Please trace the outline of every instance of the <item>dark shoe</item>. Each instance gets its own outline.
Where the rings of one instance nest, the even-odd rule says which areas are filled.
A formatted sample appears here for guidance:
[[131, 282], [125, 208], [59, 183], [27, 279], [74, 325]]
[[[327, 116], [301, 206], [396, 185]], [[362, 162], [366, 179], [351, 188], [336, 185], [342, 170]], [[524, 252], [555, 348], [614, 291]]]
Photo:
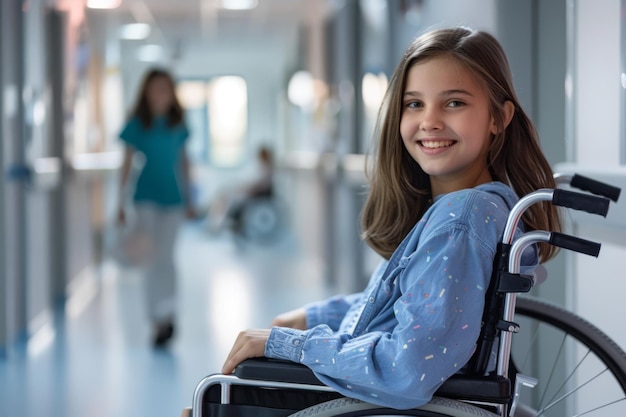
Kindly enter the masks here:
[[171, 322], [168, 322], [157, 325], [153, 342], [154, 347], [162, 347], [166, 345], [170, 340], [173, 336], [174, 332], [174, 327]]

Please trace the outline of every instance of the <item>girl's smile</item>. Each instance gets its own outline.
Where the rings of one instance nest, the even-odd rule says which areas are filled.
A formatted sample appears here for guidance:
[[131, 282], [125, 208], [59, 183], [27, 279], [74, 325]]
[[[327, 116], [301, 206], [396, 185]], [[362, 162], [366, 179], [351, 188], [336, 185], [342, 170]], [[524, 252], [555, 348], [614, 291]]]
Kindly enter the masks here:
[[418, 144], [423, 148], [423, 152], [430, 155], [436, 155], [445, 151], [456, 144], [456, 141], [448, 139], [440, 138], [428, 138], [424, 139], [418, 140]]

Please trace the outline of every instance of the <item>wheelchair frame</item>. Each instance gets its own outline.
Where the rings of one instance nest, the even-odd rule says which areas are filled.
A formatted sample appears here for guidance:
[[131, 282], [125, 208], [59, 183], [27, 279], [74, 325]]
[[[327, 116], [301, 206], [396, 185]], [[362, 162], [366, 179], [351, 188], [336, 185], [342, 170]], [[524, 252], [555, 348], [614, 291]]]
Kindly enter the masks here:
[[[528, 246], [541, 242], [597, 257], [601, 244], [556, 232], [532, 231], [514, 239], [516, 228], [525, 210], [533, 204], [548, 202], [558, 206], [606, 216], [611, 200], [617, 201], [620, 192], [618, 188], [579, 175], [567, 176], [556, 174], [556, 184], [566, 184], [597, 195], [558, 189], [541, 189], [522, 197], [511, 211], [495, 258], [492, 278], [486, 295], [482, 329], [477, 344], [477, 350], [467, 365], [468, 374], [456, 374], [443, 383], [432, 402], [418, 409], [399, 411], [371, 405], [347, 398], [336, 400], [348, 406], [349, 415], [371, 415], [375, 413], [432, 416], [476, 416], [481, 415], [509, 417], [517, 414], [521, 386], [534, 387], [538, 381], [534, 378], [517, 373], [515, 368], [510, 370], [512, 335], [520, 330], [514, 321], [516, 310], [516, 297], [518, 293], [528, 292], [534, 284], [533, 276], [519, 274], [521, 255]], [[228, 406], [232, 404], [233, 387], [251, 387], [274, 391], [291, 390], [330, 394], [336, 392], [331, 388], [323, 385], [308, 367], [294, 363], [264, 359], [252, 359], [241, 364], [233, 375], [212, 374], [200, 381], [195, 390], [191, 412], [194, 417], [203, 417], [203, 405], [208, 391], [219, 386], [220, 405]], [[626, 354], [599, 330], [570, 312], [546, 307], [541, 308], [526, 299], [522, 307], [522, 315], [550, 323], [551, 317], [541, 316], [539, 310], [562, 317], [552, 319], [552, 324], [562, 329], [567, 326], [566, 320], [574, 320], [568, 332], [598, 354], [603, 362], [612, 361], [609, 369], [616, 378], [626, 394]], [[303, 410], [296, 415], [325, 416], [335, 415], [333, 410], [320, 404], [322, 412]], [[488, 362], [496, 341], [498, 352], [495, 372], [488, 372]], [[461, 411], [452, 413], [450, 402], [461, 404]], [[598, 335], [607, 340], [606, 344], [593, 344]], [[240, 410], [230, 414], [227, 410], [219, 416], [242, 415]], [[271, 414], [254, 413], [254, 415], [275, 415]], [[491, 413], [482, 406], [496, 412]]]

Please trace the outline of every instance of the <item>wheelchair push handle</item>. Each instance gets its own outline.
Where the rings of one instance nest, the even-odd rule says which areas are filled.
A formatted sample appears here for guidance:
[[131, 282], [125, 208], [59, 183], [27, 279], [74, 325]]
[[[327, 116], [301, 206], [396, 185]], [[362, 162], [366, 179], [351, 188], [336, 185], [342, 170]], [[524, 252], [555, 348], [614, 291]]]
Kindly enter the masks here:
[[555, 188], [552, 200], [553, 204], [564, 207], [587, 212], [593, 214], [597, 214], [606, 217], [609, 207], [610, 200], [608, 198], [599, 196], [591, 195], [566, 190], [556, 189]]
[[598, 257], [600, 250], [601, 244], [588, 240], [556, 232], [552, 232], [548, 243], [555, 246], [591, 256]]
[[620, 188], [578, 174], [574, 174], [570, 181], [570, 186], [577, 188], [581, 190], [590, 192], [594, 194], [606, 197], [615, 202], [617, 202], [619, 198], [621, 190]]
[[609, 207], [610, 200], [608, 198], [585, 193], [559, 189], [546, 189], [537, 190], [530, 193], [521, 198], [513, 207], [508, 217], [503, 236], [503, 243], [510, 244], [513, 242], [514, 234], [518, 223], [521, 219], [524, 212], [532, 205], [541, 202], [550, 202], [554, 205], [583, 211], [593, 214], [597, 214], [606, 217]]

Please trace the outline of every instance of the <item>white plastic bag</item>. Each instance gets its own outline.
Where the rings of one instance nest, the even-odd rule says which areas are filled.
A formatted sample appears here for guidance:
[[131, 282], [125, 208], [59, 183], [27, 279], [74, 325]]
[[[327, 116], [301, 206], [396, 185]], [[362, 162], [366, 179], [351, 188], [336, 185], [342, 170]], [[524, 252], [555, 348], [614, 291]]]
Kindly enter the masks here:
[[154, 252], [154, 244], [147, 233], [143, 232], [134, 224], [130, 225], [114, 225], [109, 246], [109, 254], [113, 260], [122, 266], [127, 267], [144, 267]]

